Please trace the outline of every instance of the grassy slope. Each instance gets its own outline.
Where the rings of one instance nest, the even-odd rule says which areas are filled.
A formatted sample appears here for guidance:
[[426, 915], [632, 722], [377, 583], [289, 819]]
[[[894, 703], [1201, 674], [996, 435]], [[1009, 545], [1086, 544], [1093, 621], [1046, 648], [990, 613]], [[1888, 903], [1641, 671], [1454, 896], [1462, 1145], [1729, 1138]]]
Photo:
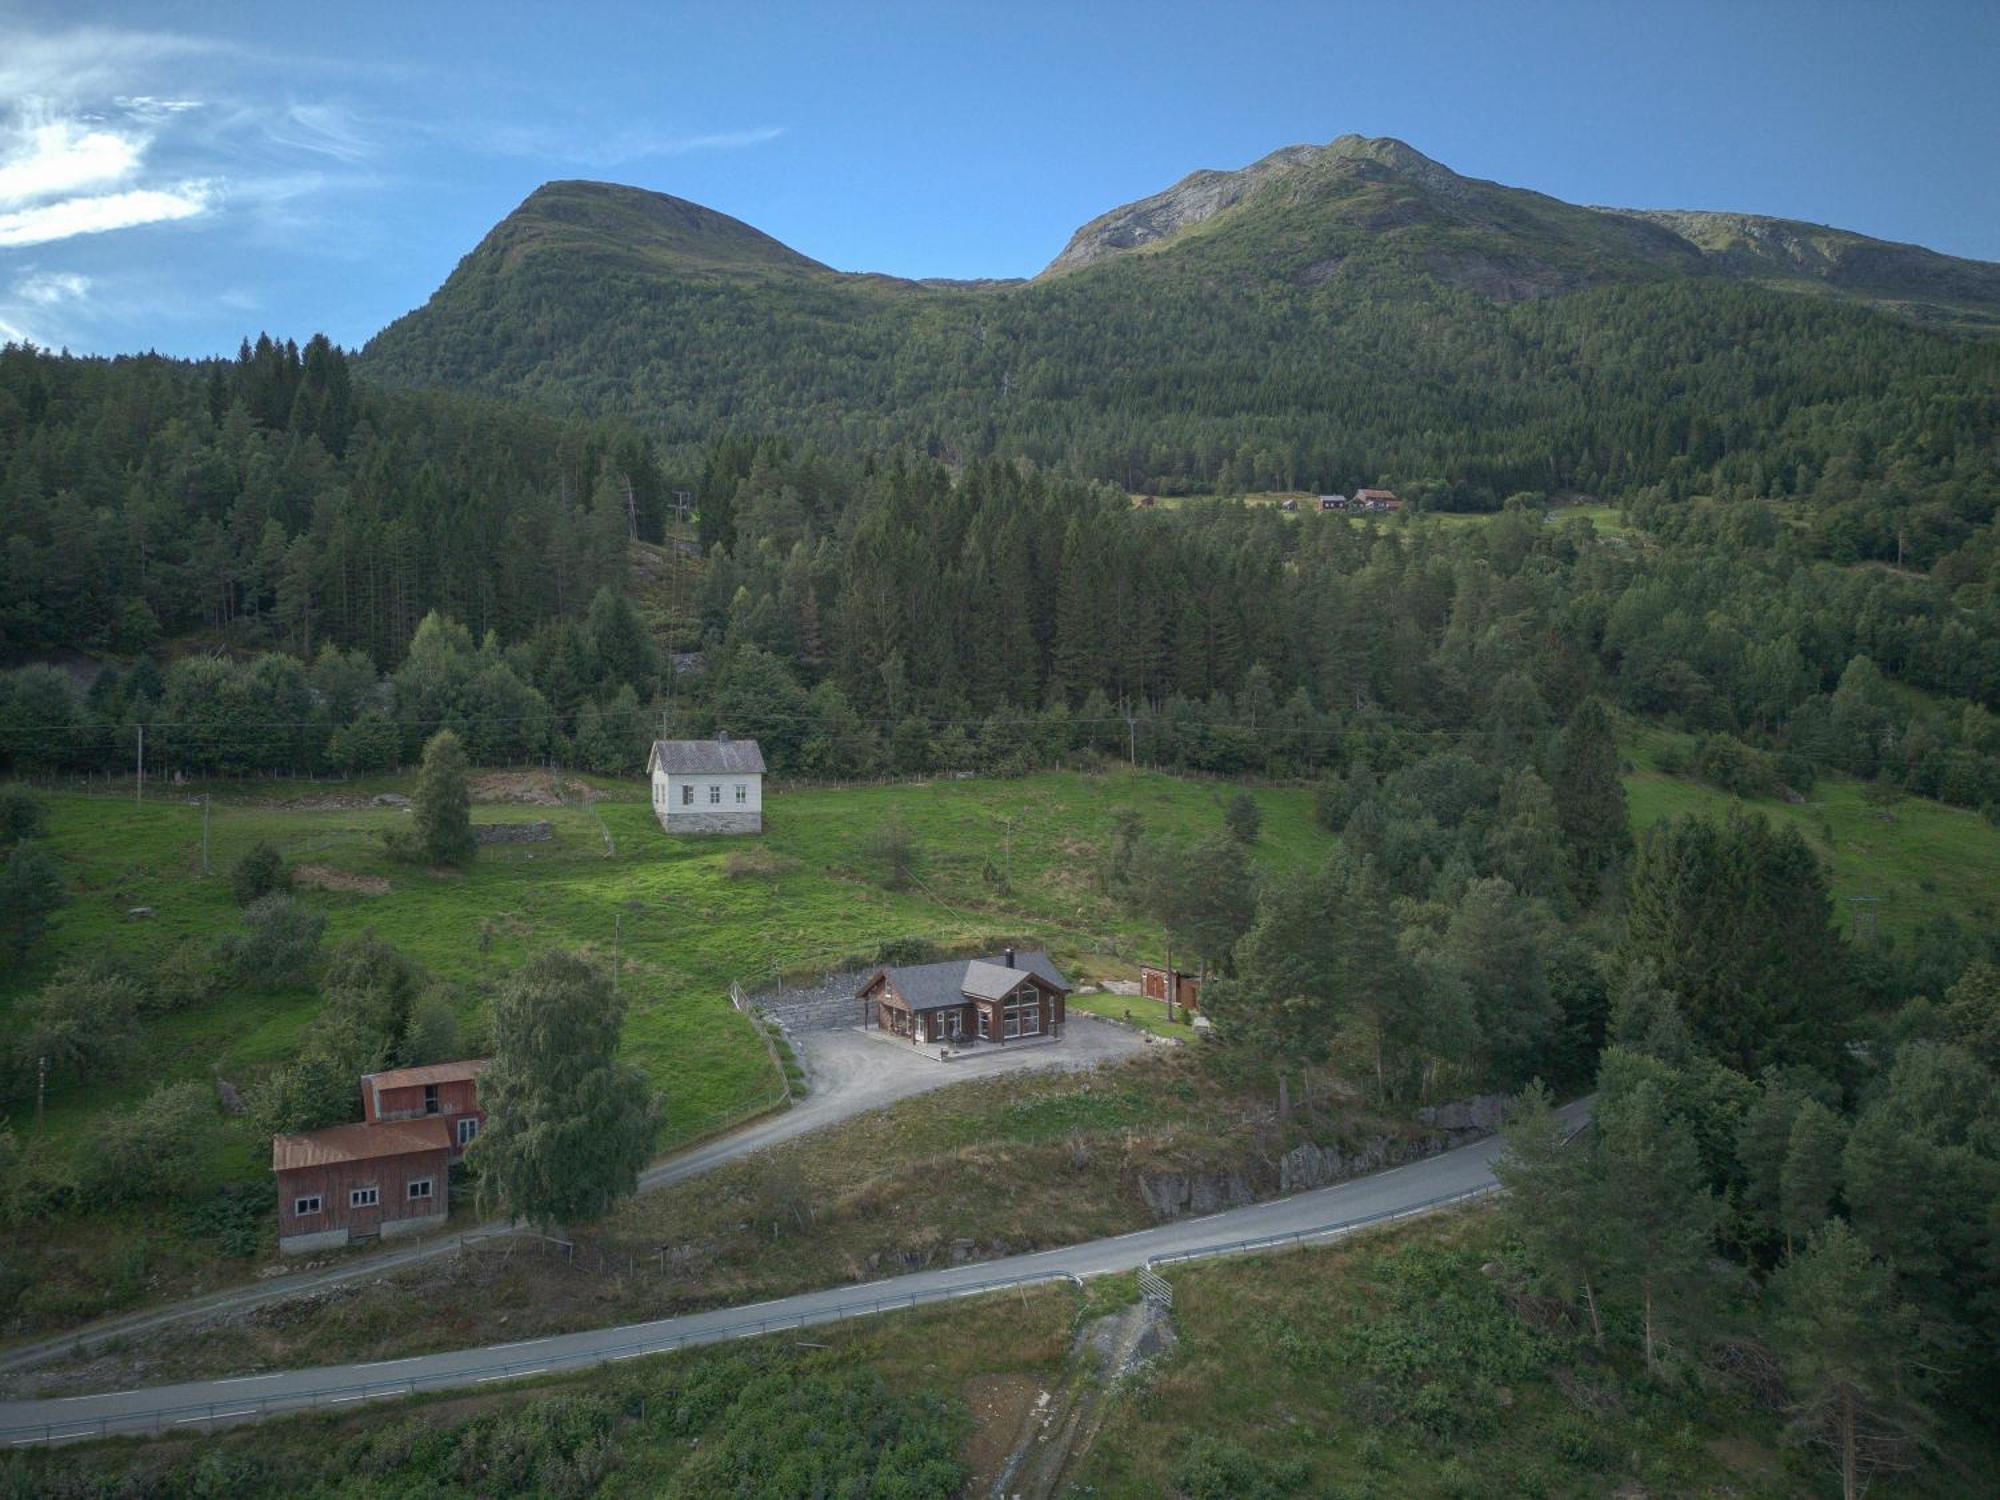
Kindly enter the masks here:
[[1636, 768], [1625, 778], [1634, 824], [1641, 829], [1682, 812], [1717, 816], [1738, 800], [1780, 824], [1797, 828], [1826, 866], [1840, 922], [1851, 931], [1856, 909], [1850, 898], [1876, 896], [1878, 932], [1906, 939], [1919, 920], [1945, 911], [1973, 930], [1989, 930], [2000, 918], [2000, 833], [1975, 812], [1911, 797], [1884, 808], [1865, 799], [1862, 783], [1840, 776], [1823, 777], [1803, 804], [1776, 798], [1741, 799], [1692, 778], [1670, 776], [1653, 769], [1653, 754], [1668, 736], [1653, 733], [1642, 735], [1630, 752]]
[[[211, 815], [212, 878], [199, 878], [201, 808], [185, 800], [130, 801], [73, 794], [54, 795], [53, 841], [74, 896], [32, 965], [0, 981], [0, 1005], [9, 1008], [63, 962], [110, 950], [146, 959], [183, 939], [208, 944], [237, 924], [224, 876], [231, 862], [259, 838], [275, 842], [288, 859], [389, 880], [386, 895], [309, 891], [304, 898], [327, 914], [330, 940], [369, 929], [472, 991], [494, 984], [534, 953], [553, 946], [581, 947], [608, 961], [617, 933], [630, 1009], [626, 1045], [668, 1096], [670, 1143], [691, 1138], [772, 1098], [776, 1085], [760, 1042], [723, 1000], [731, 978], [754, 990], [781, 974], [829, 968], [870, 956], [886, 942], [915, 938], [954, 948], [1012, 935], [1043, 940], [1072, 956], [1148, 942], [1147, 930], [1095, 889], [1094, 873], [1117, 807], [1136, 807], [1151, 828], [1191, 833], [1220, 826], [1222, 790], [1207, 783], [1123, 772], [775, 793], [763, 840], [670, 841], [654, 826], [642, 787], [614, 784], [595, 810], [509, 806], [476, 809], [476, 820], [549, 819], [558, 832], [555, 843], [488, 847], [467, 875], [434, 875], [389, 861], [378, 836], [406, 815], [389, 808], [315, 810], [250, 796], [218, 797]], [[114, 1086], [50, 1090], [47, 1127], [57, 1139], [77, 1140], [98, 1110], [135, 1099], [158, 1077], [244, 1077], [288, 1055], [317, 1002], [305, 987], [265, 995], [230, 991], [214, 1005], [152, 1024], [145, 1074]], [[1263, 789], [1262, 861], [1270, 868], [1300, 868], [1325, 850], [1304, 789]], [[908, 825], [925, 852], [918, 889], [891, 893], [872, 881], [863, 850], [872, 831], [891, 817]], [[730, 856], [752, 846], [769, 851], [780, 874], [732, 879]], [[233, 1166], [250, 1169], [262, 1150], [239, 1129]], [[988, 860], [1008, 878], [1004, 894], [983, 877]], [[155, 910], [151, 921], [126, 917], [139, 904]]]
[[[1358, 1355], [1373, 1333], [1396, 1366], [1451, 1381], [1453, 1360], [1487, 1354], [1515, 1317], [1475, 1267], [1501, 1247], [1491, 1212], [1473, 1211], [1278, 1255], [1172, 1268], [1177, 1347], [1118, 1386], [1093, 1447], [1074, 1457], [1065, 1494], [1098, 1498], [1332, 1496], [1351, 1500], [1698, 1495], [1767, 1500], [1832, 1493], [1823, 1455], [1786, 1445], [1778, 1419], [1724, 1379], [1652, 1382], [1637, 1369], [1626, 1327], [1609, 1362], [1557, 1340], [1497, 1390], [1474, 1382], [1441, 1416], [1459, 1430], [1430, 1436], [1375, 1388]], [[602, 1494], [657, 1494], [712, 1434], [689, 1441], [690, 1413], [669, 1397], [680, 1374], [722, 1361], [752, 1362], [734, 1377], [860, 1367], [897, 1391], [933, 1394], [958, 1406], [971, 1493], [985, 1494], [1042, 1394], [1060, 1389], [1072, 1330], [1135, 1295], [1130, 1277], [1096, 1280], [1082, 1296], [1064, 1287], [1003, 1294], [738, 1345], [618, 1365], [577, 1377], [277, 1421], [252, 1428], [14, 1454], [0, 1471], [23, 1494], [64, 1473], [85, 1493], [182, 1493], [194, 1464], [235, 1480], [234, 1494], [461, 1493], [481, 1481], [449, 1461], [464, 1422], [514, 1413], [525, 1436], [556, 1397], [604, 1393], [624, 1411]], [[1944, 1432], [1943, 1452], [1918, 1473], [1883, 1485], [1883, 1494], [1925, 1497], [1986, 1493], [1976, 1474], [1992, 1471], [1993, 1439], [1960, 1426]], [[1433, 1323], [1398, 1316], [1389, 1296], [1399, 1259], [1428, 1248], [1457, 1254], [1455, 1312]]]

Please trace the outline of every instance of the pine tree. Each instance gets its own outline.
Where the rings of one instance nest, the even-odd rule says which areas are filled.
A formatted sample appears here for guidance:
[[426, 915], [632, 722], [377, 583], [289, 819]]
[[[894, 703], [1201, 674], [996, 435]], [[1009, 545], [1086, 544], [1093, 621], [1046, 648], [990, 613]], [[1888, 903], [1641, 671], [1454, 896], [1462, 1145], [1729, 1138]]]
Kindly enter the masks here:
[[624, 1006], [606, 977], [574, 954], [545, 953], [503, 986], [493, 1008], [493, 1060], [479, 1082], [488, 1122], [467, 1156], [479, 1179], [479, 1203], [546, 1230], [555, 1226], [594, 1222], [636, 1189], [638, 1174], [650, 1158], [660, 1123], [659, 1106], [642, 1071], [617, 1058]]
[[1833, 1220], [1814, 1233], [1808, 1247], [1774, 1276], [1775, 1329], [1789, 1384], [1797, 1399], [1793, 1414], [1794, 1429], [1831, 1450], [1846, 1500], [1859, 1500], [1872, 1473], [1904, 1466], [1913, 1442], [1927, 1428], [1930, 1417], [1916, 1396], [1917, 1348], [1912, 1311], [1898, 1301], [1893, 1276], [1843, 1220]]
[[1519, 1239], [1539, 1279], [1583, 1297], [1594, 1343], [1601, 1348], [1605, 1342], [1599, 1292], [1614, 1263], [1607, 1227], [1616, 1220], [1617, 1207], [1606, 1199], [1600, 1161], [1590, 1140], [1571, 1141], [1546, 1087], [1536, 1079], [1517, 1100], [1504, 1130], [1505, 1151], [1493, 1164], [1494, 1175], [1507, 1191], [1502, 1207], [1510, 1231]]

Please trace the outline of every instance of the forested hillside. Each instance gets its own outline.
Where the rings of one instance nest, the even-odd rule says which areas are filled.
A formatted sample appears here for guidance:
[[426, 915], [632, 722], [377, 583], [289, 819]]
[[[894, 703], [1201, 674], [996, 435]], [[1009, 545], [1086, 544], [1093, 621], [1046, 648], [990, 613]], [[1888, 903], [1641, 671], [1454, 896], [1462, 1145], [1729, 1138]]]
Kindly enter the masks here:
[[[1085, 229], [1056, 272], [1024, 285], [944, 286], [833, 272], [783, 250], [751, 228], [665, 196], [601, 184], [557, 183], [537, 191], [468, 256], [426, 306], [385, 329], [364, 351], [361, 368], [384, 381], [532, 398], [557, 410], [626, 414], [684, 453], [726, 430], [787, 435], [846, 450], [907, 443], [952, 462], [1011, 456], [1141, 490], [1340, 489], [1383, 480], [1448, 508], [1491, 509], [1516, 490], [1811, 496], [1827, 481], [1962, 505], [1965, 487], [1987, 485], [2000, 396], [2000, 345], [1891, 317], [1847, 296], [1838, 267], [1867, 263], [1866, 297], [1893, 286], [1908, 306], [1932, 280], [1990, 304], [1993, 268], [1828, 232], [1841, 255], [1744, 261], [1740, 232], [1713, 250], [1656, 223], [1460, 177], [1397, 142], [1330, 146], [1276, 173], [1197, 174], [1167, 211], [1151, 199]], [[1249, 179], [1236, 197], [1206, 178]]]
[[10, 344], [0, 351], [0, 660], [53, 650], [147, 652], [164, 639], [195, 636], [238, 645], [284, 640], [303, 655], [329, 645], [356, 648], [384, 663], [399, 658], [425, 611], [441, 606], [475, 629], [517, 638], [548, 617], [580, 611], [600, 585], [619, 582], [630, 524], [658, 536], [665, 498], [649, 440], [623, 424], [570, 421], [460, 396], [387, 392], [353, 381], [346, 356], [320, 336], [299, 348], [262, 337], [233, 361], [187, 362], [144, 356], [83, 360]]

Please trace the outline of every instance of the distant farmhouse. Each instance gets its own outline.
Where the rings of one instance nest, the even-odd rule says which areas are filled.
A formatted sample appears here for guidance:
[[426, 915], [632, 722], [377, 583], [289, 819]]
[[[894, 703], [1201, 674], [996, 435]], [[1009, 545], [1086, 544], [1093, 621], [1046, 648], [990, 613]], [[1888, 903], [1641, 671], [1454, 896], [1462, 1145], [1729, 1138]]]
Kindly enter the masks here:
[[1400, 510], [1402, 502], [1393, 492], [1385, 489], [1363, 488], [1356, 491], [1352, 504], [1354, 509], [1369, 511], [1395, 512]]
[[444, 1225], [448, 1212], [449, 1171], [484, 1126], [485, 1114], [477, 1099], [477, 1078], [488, 1064], [481, 1058], [389, 1071], [361, 1078], [364, 1121], [301, 1134], [274, 1136], [272, 1162], [278, 1190], [278, 1237], [281, 1254], [296, 1254], [428, 1231]]
[[1323, 494], [1318, 497], [1318, 503], [1320, 511], [1339, 511], [1347, 509], [1349, 503], [1347, 497], [1341, 494]]
[[1066, 998], [1074, 988], [1043, 951], [1008, 949], [987, 958], [879, 968], [866, 978], [856, 994], [863, 1007], [863, 1024], [919, 1044], [942, 1043], [961, 1045], [1059, 1039], [1066, 1019]]
[[653, 745], [648, 764], [655, 815], [668, 833], [686, 835], [761, 833], [762, 779], [766, 767], [756, 740], [733, 740], [725, 731], [712, 740], [659, 740]]

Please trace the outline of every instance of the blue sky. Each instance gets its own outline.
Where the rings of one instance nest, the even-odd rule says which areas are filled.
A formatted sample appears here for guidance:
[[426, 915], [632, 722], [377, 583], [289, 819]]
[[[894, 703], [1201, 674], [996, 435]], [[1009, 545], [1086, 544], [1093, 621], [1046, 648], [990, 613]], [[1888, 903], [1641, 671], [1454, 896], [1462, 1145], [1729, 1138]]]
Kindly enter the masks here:
[[1993, 3], [1502, 3], [921, 5], [368, 3], [39, 4], [0, 0], [0, 336], [105, 353], [147, 348], [192, 355], [232, 350], [244, 332], [327, 333], [352, 346], [423, 300], [481, 235], [542, 180], [584, 176], [644, 185], [728, 211], [835, 267], [913, 275], [1025, 275], [1042, 267], [1080, 222], [1200, 167], [1236, 167], [1279, 146], [1355, 132], [1397, 136], [1458, 170], [1588, 203], [1738, 209], [1820, 221], [2000, 261], [2000, 6]]

